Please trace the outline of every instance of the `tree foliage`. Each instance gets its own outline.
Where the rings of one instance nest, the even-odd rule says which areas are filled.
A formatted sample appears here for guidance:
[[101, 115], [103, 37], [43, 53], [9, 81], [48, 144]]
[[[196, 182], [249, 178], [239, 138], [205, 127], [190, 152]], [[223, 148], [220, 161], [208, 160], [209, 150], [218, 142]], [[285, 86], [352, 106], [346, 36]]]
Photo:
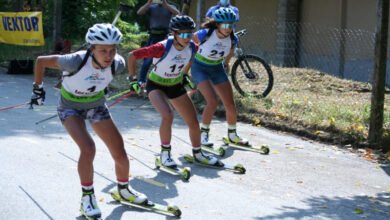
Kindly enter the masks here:
[[[119, 5], [120, 3], [124, 3], [133, 6], [137, 3], [137, 0], [112, 0], [108, 1], [100, 0], [63, 0], [63, 21], [62, 34], [64, 38], [79, 39], [83, 39], [86, 31], [91, 26], [96, 23], [111, 23], [118, 11]], [[133, 13], [133, 9], [132, 11], [129, 13]]]

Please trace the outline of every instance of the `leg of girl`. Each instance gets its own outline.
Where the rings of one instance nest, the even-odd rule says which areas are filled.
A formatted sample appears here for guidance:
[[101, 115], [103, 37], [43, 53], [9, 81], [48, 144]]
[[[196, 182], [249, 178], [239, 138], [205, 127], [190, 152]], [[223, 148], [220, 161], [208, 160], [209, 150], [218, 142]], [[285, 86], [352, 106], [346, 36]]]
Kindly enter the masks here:
[[117, 180], [118, 186], [117, 184], [119, 194], [124, 200], [138, 204], [142, 204], [147, 201], [147, 197], [143, 194], [138, 192], [130, 187], [128, 182], [129, 176], [129, 162], [124, 146], [123, 139], [117, 128], [111, 118], [110, 118], [92, 124], [92, 127], [98, 136], [101, 138], [108, 148], [115, 162], [115, 169]]
[[197, 115], [195, 107], [190, 99], [187, 94], [185, 94], [170, 100], [172, 104], [176, 110], [182, 117], [184, 121], [185, 121], [189, 128], [189, 134], [190, 138], [193, 148], [193, 155], [195, 159], [199, 162], [206, 164], [213, 165], [218, 162], [218, 158], [206, 154], [201, 151], [200, 134], [199, 123], [197, 119]]
[[71, 116], [66, 119], [63, 124], [69, 134], [79, 147], [80, 151], [80, 156], [78, 162], [78, 171], [81, 183], [82, 189], [82, 194], [80, 211], [87, 216], [100, 216], [101, 212], [97, 205], [93, 185], [93, 162], [95, 155], [96, 150], [95, 148], [95, 144], [93, 140], [87, 131], [84, 119], [75, 116]]
[[231, 85], [229, 81], [228, 81], [215, 85], [214, 86], [214, 87], [218, 95], [221, 99], [225, 109], [226, 113], [226, 117], [228, 125], [228, 137], [230, 141], [231, 142], [237, 144], [244, 145], [248, 145], [248, 140], [244, 139], [237, 135], [236, 128], [237, 117], [237, 113], [234, 100], [233, 97], [233, 93]]
[[148, 96], [150, 101], [155, 108], [160, 114], [161, 118], [161, 122], [159, 131], [161, 144], [161, 150], [160, 159], [163, 165], [169, 167], [174, 168], [178, 167], [176, 163], [171, 157], [171, 147], [170, 143], [171, 141], [172, 125], [174, 116], [166, 96], [162, 91], [158, 89], [153, 89], [155, 90], [150, 91]]
[[212, 147], [213, 143], [209, 141], [209, 138], [210, 126], [213, 116], [216, 111], [218, 103], [217, 97], [215, 92], [210, 81], [209, 80], [205, 80], [198, 84], [198, 88], [205, 99], [206, 103], [206, 105], [204, 109], [202, 114], [201, 135], [201, 141], [202, 145], [208, 147]]

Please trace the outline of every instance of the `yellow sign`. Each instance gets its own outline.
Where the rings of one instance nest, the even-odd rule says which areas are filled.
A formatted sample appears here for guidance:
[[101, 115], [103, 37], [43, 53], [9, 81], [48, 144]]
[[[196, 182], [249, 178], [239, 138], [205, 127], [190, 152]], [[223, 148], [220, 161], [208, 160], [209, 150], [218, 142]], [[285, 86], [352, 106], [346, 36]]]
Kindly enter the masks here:
[[42, 12], [0, 12], [0, 43], [29, 46], [40, 46], [44, 45], [43, 29], [42, 20]]

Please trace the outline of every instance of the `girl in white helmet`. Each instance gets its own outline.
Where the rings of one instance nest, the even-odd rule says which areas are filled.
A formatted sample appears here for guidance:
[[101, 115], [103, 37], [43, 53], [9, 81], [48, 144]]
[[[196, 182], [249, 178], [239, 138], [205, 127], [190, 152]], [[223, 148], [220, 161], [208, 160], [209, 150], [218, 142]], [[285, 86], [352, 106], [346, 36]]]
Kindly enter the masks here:
[[57, 110], [60, 119], [64, 127], [80, 149], [80, 156], [78, 162], [78, 171], [80, 179], [82, 191], [81, 205], [80, 210], [81, 214], [93, 218], [97, 218], [101, 216], [101, 212], [97, 205], [93, 185], [93, 173], [94, 175], [93, 162], [96, 151], [95, 144], [87, 130], [85, 120], [88, 120], [96, 134], [101, 138], [108, 148], [115, 162], [115, 171], [117, 179], [118, 190], [123, 199], [140, 204], [148, 201], [145, 195], [137, 192], [129, 186], [128, 182], [129, 172], [129, 161], [125, 151], [123, 139], [112, 119], [105, 102], [104, 90], [113, 79], [112, 73], [113, 69], [117, 72], [122, 71], [125, 67], [125, 61], [117, 52], [117, 45], [122, 41], [122, 34], [116, 27], [109, 24], [96, 24], [88, 29], [85, 39], [89, 46], [87, 50], [77, 52], [65, 55], [58, 55], [40, 56], [36, 59], [35, 72], [35, 80], [33, 84], [33, 94], [30, 103], [39, 105], [42, 104], [45, 98], [45, 92], [43, 88], [43, 79], [45, 68], [59, 69], [63, 71], [63, 78], [62, 85], [60, 89], [61, 94]]

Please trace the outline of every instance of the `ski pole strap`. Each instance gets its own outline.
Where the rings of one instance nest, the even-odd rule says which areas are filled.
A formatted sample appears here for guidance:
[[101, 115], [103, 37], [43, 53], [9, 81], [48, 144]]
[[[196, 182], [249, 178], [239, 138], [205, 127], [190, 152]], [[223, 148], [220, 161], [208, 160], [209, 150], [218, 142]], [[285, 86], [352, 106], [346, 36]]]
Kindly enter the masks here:
[[90, 96], [76, 96], [73, 94], [65, 90], [64, 87], [61, 87], [60, 92], [62, 96], [63, 97], [67, 100], [75, 102], [83, 103], [87, 103], [94, 102], [98, 100], [103, 98], [104, 96], [104, 92], [103, 90], [98, 92], [97, 94]]

